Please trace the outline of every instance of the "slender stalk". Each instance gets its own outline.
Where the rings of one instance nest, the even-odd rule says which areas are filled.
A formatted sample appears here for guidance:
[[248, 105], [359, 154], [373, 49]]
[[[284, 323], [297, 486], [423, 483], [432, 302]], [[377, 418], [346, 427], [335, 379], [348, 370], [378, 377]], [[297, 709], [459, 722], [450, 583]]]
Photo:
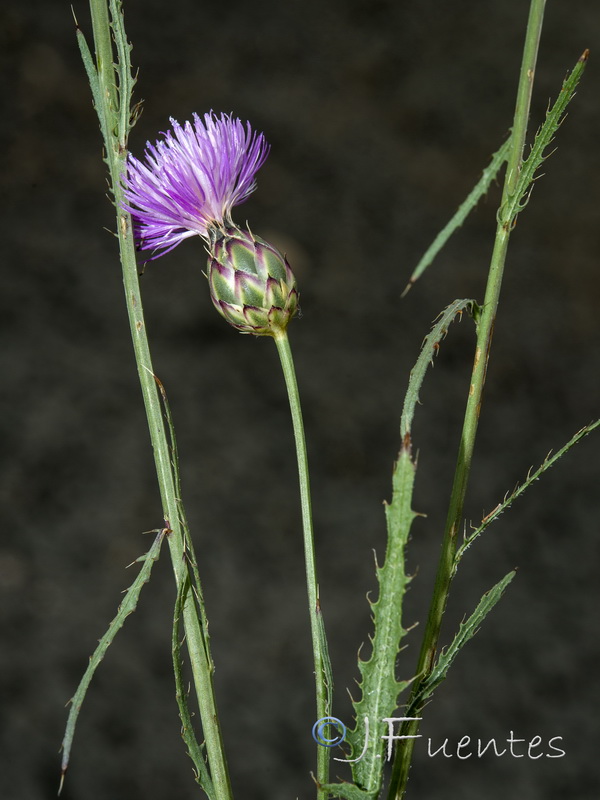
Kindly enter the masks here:
[[[136, 362], [148, 423], [173, 568], [177, 587], [187, 578], [186, 547], [180, 516], [181, 500], [178, 496], [171, 460], [169, 441], [163, 419], [161, 403], [153, 370], [144, 317], [130, 216], [122, 210], [123, 195], [120, 180], [126, 169], [127, 143], [131, 117], [130, 99], [124, 87], [131, 87], [131, 70], [128, 58], [129, 49], [123, 28], [119, 2], [110, 0], [111, 19], [119, 58], [115, 65], [107, 0], [90, 0], [96, 58], [96, 68], [100, 91], [94, 96], [105, 141], [106, 159], [110, 172], [117, 216], [117, 232], [122, 266], [126, 304]], [[212, 676], [214, 669], [210, 653], [207, 631], [199, 618], [192, 594], [188, 591], [183, 610], [184, 627], [195, 689], [197, 694], [207, 755], [215, 792], [215, 800], [231, 800], [231, 789], [218, 718]]]
[[[516, 189], [522, 162], [536, 62], [546, 0], [532, 0], [530, 8], [518, 89], [508, 161], [494, 244], [481, 316], [478, 323], [475, 355], [455, 473], [433, 596], [425, 629], [416, 674], [420, 677], [415, 683], [407, 714], [417, 717], [421, 709], [411, 707], [412, 700], [417, 697], [422, 680], [430, 673], [433, 665], [452, 576], [457, 544], [457, 535], [462, 517], [467, 485], [470, 472], [491, 344], [507, 251], [513, 220], [507, 213], [507, 201]], [[396, 753], [388, 797], [400, 800], [404, 796], [415, 739], [406, 739]], [[405, 724], [404, 735], [415, 735], [418, 729], [418, 721]]]
[[[316, 706], [317, 720], [327, 716], [331, 713], [329, 699], [332, 688], [331, 671], [320, 604], [316, 568], [308, 463], [302, 413], [292, 354], [286, 332], [282, 331], [274, 336], [280, 359], [288, 395], [293, 426], [298, 468], [303, 529], [306, 575], [316, 686]], [[317, 799], [326, 800], [328, 793], [319, 788], [328, 782], [330, 748], [318, 746], [317, 759]]]

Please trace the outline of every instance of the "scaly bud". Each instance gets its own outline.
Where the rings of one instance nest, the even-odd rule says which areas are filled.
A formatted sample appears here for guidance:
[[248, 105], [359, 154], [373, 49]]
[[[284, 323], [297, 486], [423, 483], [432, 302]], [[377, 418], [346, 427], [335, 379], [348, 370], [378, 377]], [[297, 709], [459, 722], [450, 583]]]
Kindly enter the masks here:
[[242, 333], [273, 336], [285, 330], [289, 322], [298, 310], [298, 294], [294, 276], [286, 258], [272, 245], [249, 232], [232, 226], [225, 228], [210, 227], [209, 231], [210, 237], [208, 276], [211, 296], [214, 306], [228, 322]]

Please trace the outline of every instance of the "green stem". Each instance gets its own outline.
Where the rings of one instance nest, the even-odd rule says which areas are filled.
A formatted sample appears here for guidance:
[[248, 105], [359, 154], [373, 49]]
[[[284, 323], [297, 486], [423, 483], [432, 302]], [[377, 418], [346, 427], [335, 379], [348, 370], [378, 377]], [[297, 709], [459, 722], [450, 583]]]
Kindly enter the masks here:
[[[279, 355], [287, 389], [293, 426], [298, 468], [303, 529], [306, 575], [316, 686], [316, 706], [317, 720], [330, 715], [330, 699], [332, 688], [332, 676], [319, 597], [315, 558], [314, 536], [311, 506], [308, 462], [301, 407], [292, 354], [286, 331], [280, 331], [274, 337]], [[330, 748], [318, 746], [317, 759], [317, 800], [326, 800], [328, 794], [320, 788], [328, 782]]]
[[[470, 472], [491, 344], [507, 251], [513, 220], [507, 213], [507, 201], [516, 189], [522, 162], [536, 62], [546, 0], [532, 0], [529, 15], [518, 89], [507, 168], [483, 306], [477, 329], [477, 340], [473, 367], [454, 479], [433, 596], [425, 629], [416, 674], [420, 677], [415, 683], [407, 715], [418, 717], [422, 709], [410, 706], [419, 691], [422, 682], [430, 673], [434, 663], [443, 615], [445, 610], [452, 576], [457, 544], [457, 535], [462, 517], [467, 485]], [[415, 739], [407, 739], [397, 751], [388, 796], [400, 800], [404, 796]], [[418, 729], [418, 722], [407, 723], [403, 731], [403, 735], [415, 735]]]
[[[177, 587], [187, 578], [186, 546], [180, 511], [181, 500], [178, 496], [171, 460], [169, 441], [164, 423], [161, 404], [153, 369], [144, 317], [130, 216], [122, 210], [123, 196], [121, 177], [126, 171], [127, 144], [131, 115], [131, 108], [119, 108], [119, 104], [129, 103], [129, 96], [125, 96], [122, 88], [130, 86], [131, 70], [128, 57], [129, 49], [122, 23], [120, 3], [110, 0], [112, 28], [121, 58], [115, 65], [107, 0], [90, 0], [99, 91], [95, 97], [106, 149], [106, 159], [110, 172], [117, 216], [117, 231], [123, 274], [125, 297], [135, 357], [148, 423], [165, 522], [169, 530], [167, 538]], [[217, 712], [212, 674], [214, 670], [210, 653], [207, 631], [199, 616], [191, 591], [188, 591], [183, 608], [183, 620], [193, 679], [198, 701], [207, 754], [216, 800], [231, 800], [232, 794]]]
[[[154, 375], [145, 324], [134, 249], [130, 234], [129, 215], [118, 211], [119, 239], [123, 269], [123, 280], [135, 357], [145, 406], [165, 521], [171, 531], [167, 537], [177, 588], [187, 577], [187, 565], [184, 555], [184, 536], [180, 519], [180, 500], [177, 495], [171, 467], [171, 456]], [[183, 610], [183, 619], [186, 641], [199, 708], [210, 771], [214, 786], [216, 800], [231, 800], [232, 795], [217, 711], [213, 680], [213, 666], [206, 632], [201, 624], [191, 591], [188, 590]], [[120, 203], [120, 190], [115, 186], [117, 203]]]

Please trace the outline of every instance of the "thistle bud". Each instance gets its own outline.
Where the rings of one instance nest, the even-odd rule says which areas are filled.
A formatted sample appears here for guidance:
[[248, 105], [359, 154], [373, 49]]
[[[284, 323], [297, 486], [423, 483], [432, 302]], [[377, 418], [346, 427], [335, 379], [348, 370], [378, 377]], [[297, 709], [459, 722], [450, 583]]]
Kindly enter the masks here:
[[256, 335], [276, 335], [286, 329], [289, 322], [298, 310], [298, 295], [295, 278], [285, 256], [269, 243], [247, 231], [231, 226], [224, 229], [214, 227], [210, 229], [208, 276], [211, 298], [216, 309], [230, 324], [241, 332]]

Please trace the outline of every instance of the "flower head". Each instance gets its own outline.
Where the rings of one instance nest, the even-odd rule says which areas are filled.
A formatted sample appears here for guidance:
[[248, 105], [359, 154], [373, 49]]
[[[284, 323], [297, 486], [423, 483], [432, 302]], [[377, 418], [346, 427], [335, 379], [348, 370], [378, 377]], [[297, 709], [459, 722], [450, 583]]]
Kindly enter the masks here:
[[284, 332], [290, 320], [298, 312], [298, 293], [294, 276], [284, 255], [267, 242], [234, 226], [230, 209], [246, 200], [255, 188], [255, 175], [266, 159], [270, 148], [262, 133], [253, 132], [249, 124], [222, 113], [219, 118], [211, 111], [202, 119], [197, 115], [182, 126], [171, 118], [172, 127], [156, 145], [147, 144], [143, 162], [129, 155], [127, 173], [124, 179], [125, 209], [133, 215], [136, 238], [140, 249], [155, 251], [155, 257], [176, 247], [183, 239], [195, 235], [203, 237], [208, 245], [208, 281], [212, 301], [219, 313], [238, 331], [259, 336], [277, 336]]
[[246, 200], [256, 187], [255, 175], [266, 159], [270, 149], [262, 133], [253, 132], [249, 122], [245, 127], [239, 119], [222, 113], [219, 118], [211, 111], [201, 119], [197, 114], [182, 126], [171, 118], [172, 128], [153, 146], [148, 141], [143, 162], [129, 154], [127, 174], [124, 180], [126, 208], [133, 216], [136, 236], [140, 249], [157, 251], [158, 256], [174, 248], [185, 238], [196, 235], [209, 239], [209, 227], [231, 226], [231, 209]]

